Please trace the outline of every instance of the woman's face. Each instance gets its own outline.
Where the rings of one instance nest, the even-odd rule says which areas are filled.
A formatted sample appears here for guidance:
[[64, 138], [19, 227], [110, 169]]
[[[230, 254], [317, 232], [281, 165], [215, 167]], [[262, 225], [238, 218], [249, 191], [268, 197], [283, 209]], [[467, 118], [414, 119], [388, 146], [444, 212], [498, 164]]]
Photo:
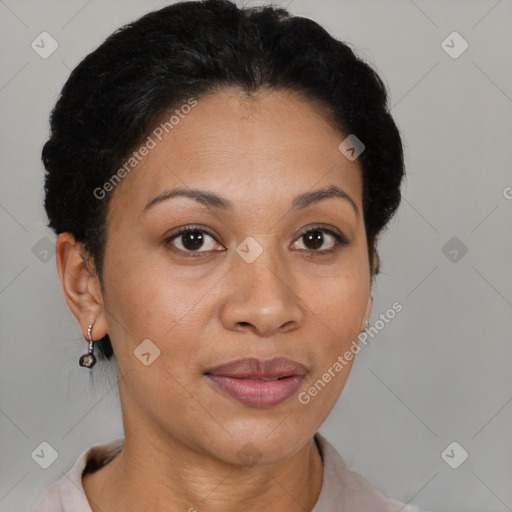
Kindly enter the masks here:
[[[362, 330], [369, 311], [370, 275], [362, 207], [362, 177], [357, 161], [349, 161], [337, 148], [345, 137], [326, 122], [315, 105], [291, 93], [273, 92], [246, 98], [237, 91], [227, 89], [197, 101], [195, 107], [180, 110], [179, 122], [153, 133], [146, 157], [114, 188], [107, 220], [108, 231], [103, 273], [105, 318], [121, 375], [120, 388], [126, 435], [174, 439], [195, 451], [232, 463], [258, 459], [261, 463], [275, 463], [292, 455], [313, 436], [332, 408], [349, 375], [351, 363], [333, 368]], [[347, 197], [304, 198], [294, 205], [297, 197], [330, 187], [338, 187]], [[166, 198], [162, 196], [175, 189], [208, 193], [209, 202], [178, 195]], [[292, 361], [267, 366], [262, 362], [278, 357]], [[187, 227], [197, 230], [180, 236], [177, 232]], [[340, 245], [337, 236], [348, 241]], [[318, 381], [315, 392], [308, 391]]]

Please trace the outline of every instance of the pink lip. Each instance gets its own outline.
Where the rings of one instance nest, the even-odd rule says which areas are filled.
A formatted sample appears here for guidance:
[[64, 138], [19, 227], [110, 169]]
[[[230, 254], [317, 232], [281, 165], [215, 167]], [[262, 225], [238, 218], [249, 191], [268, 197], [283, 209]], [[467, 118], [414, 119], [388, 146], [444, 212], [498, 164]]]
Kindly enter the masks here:
[[308, 373], [308, 369], [303, 365], [295, 361], [281, 357], [268, 360], [262, 360], [253, 358], [241, 359], [218, 366], [207, 371], [205, 375], [216, 387], [243, 404], [252, 407], [272, 407], [284, 401], [294, 394]]

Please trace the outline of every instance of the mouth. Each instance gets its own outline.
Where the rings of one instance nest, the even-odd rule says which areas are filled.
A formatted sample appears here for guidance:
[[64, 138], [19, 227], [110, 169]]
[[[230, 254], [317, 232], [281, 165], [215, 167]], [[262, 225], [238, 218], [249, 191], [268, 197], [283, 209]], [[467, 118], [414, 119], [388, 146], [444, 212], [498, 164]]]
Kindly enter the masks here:
[[207, 379], [218, 389], [246, 406], [258, 408], [266, 408], [275, 406], [285, 401], [295, 393], [309, 372], [305, 366], [295, 361], [281, 357], [265, 360], [253, 358], [240, 359], [217, 366], [204, 372]]

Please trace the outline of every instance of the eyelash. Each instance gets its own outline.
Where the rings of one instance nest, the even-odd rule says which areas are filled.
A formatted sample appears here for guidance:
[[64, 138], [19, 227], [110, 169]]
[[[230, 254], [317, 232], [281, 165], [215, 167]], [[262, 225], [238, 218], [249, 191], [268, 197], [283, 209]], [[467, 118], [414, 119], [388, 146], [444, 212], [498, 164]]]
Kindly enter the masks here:
[[[297, 239], [298, 240], [311, 232], [315, 232], [319, 231], [330, 235], [336, 240], [333, 248], [326, 250], [321, 250], [301, 249], [301, 251], [308, 253], [313, 256], [320, 255], [330, 255], [337, 251], [343, 246], [347, 245], [349, 242], [344, 236], [337, 233], [330, 229], [318, 226], [319, 227], [310, 227], [301, 232], [301, 233]], [[215, 236], [206, 229], [192, 226], [187, 226], [178, 232], [165, 239], [164, 243], [166, 247], [170, 246], [171, 242], [183, 235], [188, 233], [195, 232], [205, 233], [215, 240]], [[211, 251], [184, 251], [174, 247], [170, 250], [174, 250], [179, 252], [186, 257], [197, 257], [204, 253], [207, 253]]]

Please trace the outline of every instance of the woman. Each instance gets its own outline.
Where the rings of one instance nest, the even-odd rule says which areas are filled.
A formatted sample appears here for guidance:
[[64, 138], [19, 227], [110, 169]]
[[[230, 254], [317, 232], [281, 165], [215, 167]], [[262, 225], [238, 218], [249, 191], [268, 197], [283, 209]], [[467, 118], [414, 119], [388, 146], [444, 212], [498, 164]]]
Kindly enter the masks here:
[[406, 511], [414, 508], [386, 498], [359, 475], [349, 470], [333, 447], [317, 431], [333, 407], [349, 375], [353, 357], [339, 358], [357, 351], [357, 340], [371, 316], [371, 286], [379, 269], [376, 239], [398, 207], [404, 170], [400, 135], [387, 109], [387, 94], [379, 77], [344, 44], [332, 38], [318, 24], [273, 7], [241, 9], [229, 1], [180, 2], [147, 15], [115, 32], [76, 67], [65, 85], [51, 117], [51, 135], [42, 152], [47, 171], [45, 208], [57, 238], [57, 267], [66, 301], [81, 326], [88, 349], [79, 363], [92, 372], [96, 357], [116, 359], [125, 438], [95, 445], [81, 455], [69, 473], [44, 493], [37, 512], [100, 512], [154, 510], [212, 511]]

